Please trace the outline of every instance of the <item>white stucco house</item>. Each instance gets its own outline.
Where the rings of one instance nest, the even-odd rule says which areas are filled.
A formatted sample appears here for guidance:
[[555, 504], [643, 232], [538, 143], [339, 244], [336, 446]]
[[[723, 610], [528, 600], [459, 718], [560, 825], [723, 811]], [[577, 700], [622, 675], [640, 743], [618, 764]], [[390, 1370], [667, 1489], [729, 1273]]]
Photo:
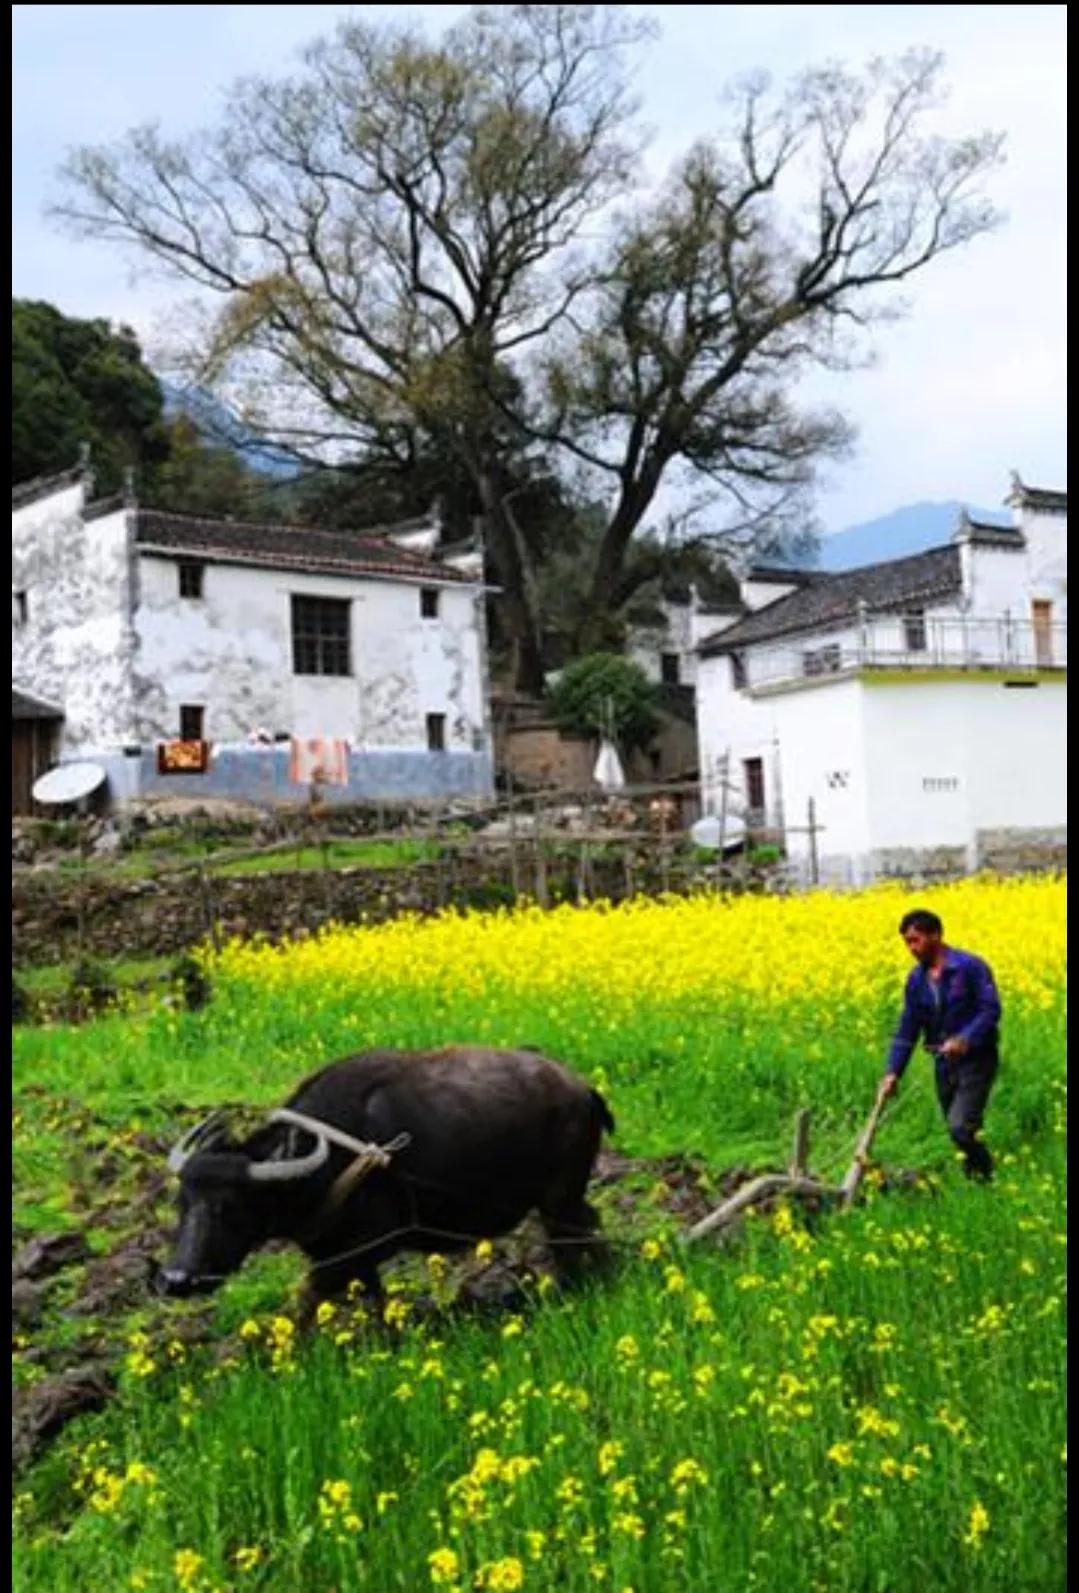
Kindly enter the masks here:
[[916, 555], [832, 574], [752, 569], [742, 583], [740, 606], [700, 627], [697, 720], [704, 810], [719, 813], [726, 782], [731, 810], [744, 810], [753, 824], [784, 835], [788, 856], [804, 878], [853, 884], [884, 876], [931, 876], [990, 866], [1064, 861], [1066, 845], [1067, 493], [1028, 487], [1015, 477], [1007, 502], [1013, 510], [1012, 527], [989, 526], [963, 515], [950, 542]]
[[[146, 509], [120, 499], [89, 501], [89, 477], [78, 469], [12, 492], [12, 680], [24, 717], [29, 703], [49, 715], [51, 756], [63, 762], [90, 759], [105, 766], [112, 800], [157, 794], [234, 797], [263, 802], [303, 799], [310, 791], [297, 750], [322, 742], [336, 783], [324, 787], [327, 799], [414, 799], [491, 794], [493, 782], [482, 561], [477, 549], [443, 550], [434, 518], [357, 533], [209, 520]], [[191, 773], [162, 772], [161, 748], [180, 740], [208, 747], [206, 767]]]
[[695, 688], [698, 664], [693, 625], [695, 605], [688, 594], [681, 598], [666, 596], [659, 602], [657, 618], [662, 615], [662, 621], [654, 626], [637, 626], [632, 629], [627, 640], [626, 655], [638, 665], [653, 684]]

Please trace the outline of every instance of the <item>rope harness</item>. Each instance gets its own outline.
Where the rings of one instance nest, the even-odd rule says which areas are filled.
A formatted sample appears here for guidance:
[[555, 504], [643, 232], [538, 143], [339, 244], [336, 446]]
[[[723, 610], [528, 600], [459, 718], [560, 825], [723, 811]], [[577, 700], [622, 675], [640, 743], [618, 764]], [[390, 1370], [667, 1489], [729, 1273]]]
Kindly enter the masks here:
[[[373, 1172], [388, 1169], [395, 1154], [410, 1145], [412, 1136], [404, 1131], [383, 1145], [362, 1141], [331, 1125], [288, 1108], [281, 1108], [271, 1113], [269, 1121], [285, 1122], [355, 1152], [355, 1157], [336, 1178], [323, 1202], [299, 1240], [309, 1242], [335, 1213], [341, 1208], [357, 1186]], [[415, 1198], [413, 1194], [413, 1222], [319, 1261], [309, 1260], [311, 1271], [320, 1271], [358, 1257], [391, 1241], [420, 1231], [421, 1225], [415, 1220]], [[552, 1247], [596, 1244], [599, 1236], [583, 1230], [580, 1237], [548, 1236], [547, 1241]], [[433, 1237], [468, 1244], [476, 1242], [477, 1236], [423, 1225], [421, 1230]], [[404, 1181], [410, 1185], [423, 1183], [405, 1174]]]
[[358, 1185], [372, 1173], [389, 1167], [395, 1154], [410, 1145], [412, 1136], [405, 1131], [384, 1145], [362, 1141], [329, 1124], [285, 1107], [271, 1113], [270, 1122], [285, 1122], [301, 1128], [323, 1140], [327, 1140], [355, 1152], [354, 1158], [337, 1177], [312, 1222], [311, 1229], [317, 1229], [342, 1206]]
[[[287, 1123], [354, 1152], [354, 1158], [337, 1177], [307, 1231], [296, 1239], [300, 1243], [314, 1236], [314, 1231], [341, 1208], [356, 1187], [373, 1172], [389, 1169], [395, 1154], [411, 1144], [412, 1136], [404, 1131], [384, 1144], [362, 1141], [331, 1125], [288, 1108], [280, 1108], [271, 1113], [269, 1121]], [[391, 1230], [371, 1240], [317, 1261], [309, 1257], [310, 1270], [319, 1271], [359, 1257], [391, 1241], [420, 1231], [415, 1219], [411, 1224]], [[552, 1248], [600, 1244], [608, 1248], [636, 1249], [639, 1242], [583, 1230], [580, 1237], [546, 1235], [546, 1244]], [[474, 1242], [477, 1235], [453, 1232], [423, 1224], [422, 1231], [434, 1237], [467, 1244]], [[403, 1173], [405, 1183], [422, 1187], [422, 1181]], [[893, 1100], [893, 1112], [904, 1103]], [[834, 1129], [828, 1143], [839, 1137]], [[220, 1281], [227, 1274], [212, 1276]]]

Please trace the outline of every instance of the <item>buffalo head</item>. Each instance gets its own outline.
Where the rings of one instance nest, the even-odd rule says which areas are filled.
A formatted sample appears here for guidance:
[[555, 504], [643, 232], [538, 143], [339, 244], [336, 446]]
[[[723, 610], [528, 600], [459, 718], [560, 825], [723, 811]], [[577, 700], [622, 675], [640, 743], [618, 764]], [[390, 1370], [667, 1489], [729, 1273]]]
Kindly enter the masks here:
[[[281, 1134], [268, 1159], [253, 1154], [253, 1144], [233, 1144], [218, 1112], [184, 1136], [169, 1156], [169, 1168], [180, 1176], [180, 1225], [173, 1253], [157, 1275], [158, 1292], [175, 1297], [211, 1292], [240, 1267], [248, 1255], [269, 1237], [273, 1189], [305, 1179], [322, 1167], [329, 1155], [329, 1143], [321, 1136], [305, 1136], [315, 1139], [314, 1149], [303, 1155], [291, 1155]], [[265, 1143], [258, 1144], [259, 1153], [265, 1153]]]

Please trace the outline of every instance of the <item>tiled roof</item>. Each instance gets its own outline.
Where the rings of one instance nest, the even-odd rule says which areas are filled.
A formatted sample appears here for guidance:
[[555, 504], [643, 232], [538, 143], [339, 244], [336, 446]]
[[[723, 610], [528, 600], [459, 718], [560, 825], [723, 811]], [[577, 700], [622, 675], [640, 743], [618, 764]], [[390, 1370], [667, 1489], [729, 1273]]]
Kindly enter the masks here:
[[123, 508], [128, 500], [123, 493], [118, 493], [109, 497], [95, 500], [83, 507], [82, 516], [84, 522], [95, 520], [109, 515]]
[[813, 572], [798, 568], [789, 568], [767, 565], [753, 565], [747, 572], [746, 580], [756, 583], [796, 585], [804, 585], [812, 578]]
[[1012, 472], [1012, 490], [1008, 497], [1008, 502], [1047, 512], [1067, 512], [1067, 490], [1045, 489], [1027, 486], [1022, 482], [1017, 473]]
[[12, 720], [37, 720], [60, 719], [64, 717], [62, 709], [54, 705], [12, 688]]
[[976, 520], [964, 511], [954, 539], [968, 541], [976, 545], [1010, 548], [1016, 551], [1024, 551], [1027, 545], [1025, 537], [1019, 527]]
[[78, 483], [84, 476], [84, 466], [80, 464], [70, 469], [48, 476], [41, 476], [12, 487], [12, 509], [18, 509]]
[[756, 611], [701, 644], [700, 653], [707, 656], [789, 634], [832, 628], [856, 617], [863, 605], [870, 611], [900, 611], [912, 605], [944, 599], [961, 590], [960, 547], [944, 546], [908, 557], [835, 573], [813, 573], [799, 589]]
[[357, 532], [316, 530], [305, 527], [210, 520], [140, 508], [136, 513], [136, 541], [142, 551], [197, 558], [210, 562], [237, 563], [326, 574], [391, 576], [406, 579], [470, 584], [470, 577], [435, 560], [398, 546], [387, 539], [386, 533], [420, 529], [427, 522], [415, 521], [376, 531]]

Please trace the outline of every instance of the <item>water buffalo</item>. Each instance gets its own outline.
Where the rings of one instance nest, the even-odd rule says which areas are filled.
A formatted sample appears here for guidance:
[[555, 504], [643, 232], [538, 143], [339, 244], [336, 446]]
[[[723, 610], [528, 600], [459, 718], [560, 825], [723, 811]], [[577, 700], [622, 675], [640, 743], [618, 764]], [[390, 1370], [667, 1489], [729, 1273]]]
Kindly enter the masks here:
[[293, 1240], [309, 1257], [308, 1305], [340, 1293], [355, 1279], [367, 1294], [378, 1297], [380, 1264], [402, 1250], [451, 1251], [511, 1230], [534, 1208], [545, 1226], [561, 1269], [571, 1271], [596, 1244], [598, 1217], [584, 1196], [603, 1131], [615, 1125], [603, 1098], [559, 1063], [533, 1051], [455, 1047], [433, 1052], [370, 1051], [333, 1063], [305, 1080], [270, 1121], [241, 1143], [232, 1142], [217, 1113], [184, 1137], [169, 1157], [170, 1167], [180, 1175], [180, 1228], [173, 1254], [157, 1276], [160, 1292], [175, 1296], [211, 1291], [239, 1268], [248, 1254], [270, 1240]]

